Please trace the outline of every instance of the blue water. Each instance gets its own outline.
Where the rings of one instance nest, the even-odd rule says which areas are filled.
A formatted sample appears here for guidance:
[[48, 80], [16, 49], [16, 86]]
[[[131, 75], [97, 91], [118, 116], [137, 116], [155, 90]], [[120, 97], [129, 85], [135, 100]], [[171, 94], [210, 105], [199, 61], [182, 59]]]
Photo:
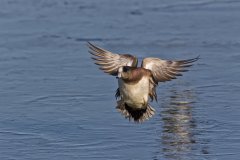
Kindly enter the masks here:
[[[240, 156], [240, 106], [240, 81], [240, 2], [235, 0], [201, 0], [197, 1], [189, 0], [178, 1], [174, 0], [151, 1], [125, 0], [118, 1], [104, 0], [100, 1], [62, 0], [20, 0], [1, 0], [0, 5], [0, 121], [0, 160], [38, 160], [42, 159], [61, 160], [79, 159], [84, 160], [191, 160], [237, 160]], [[192, 58], [200, 54], [201, 59], [182, 77], [170, 82], [160, 84], [158, 88], [158, 102], [151, 103], [157, 111], [153, 118], [141, 124], [136, 124], [123, 118], [115, 109], [116, 103], [114, 95], [117, 87], [117, 82], [115, 78], [102, 73], [93, 63], [87, 51], [86, 41], [90, 41], [111, 51], [119, 53], [132, 53], [141, 59], [148, 56], [166, 59], [179, 59]]]

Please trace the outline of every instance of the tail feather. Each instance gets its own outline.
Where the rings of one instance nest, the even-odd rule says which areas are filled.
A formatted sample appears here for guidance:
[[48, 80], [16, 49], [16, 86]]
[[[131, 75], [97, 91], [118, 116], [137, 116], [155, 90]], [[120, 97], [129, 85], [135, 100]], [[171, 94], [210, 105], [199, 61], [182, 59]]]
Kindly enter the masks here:
[[145, 122], [143, 121], [147, 120], [152, 117], [155, 113], [155, 109], [148, 104], [147, 103], [147, 108], [145, 109], [141, 109], [135, 110], [126, 105], [123, 101], [119, 100], [118, 102], [117, 100], [117, 105], [116, 109], [127, 119], [129, 119], [129, 121], [134, 120], [132, 121], [139, 122]]

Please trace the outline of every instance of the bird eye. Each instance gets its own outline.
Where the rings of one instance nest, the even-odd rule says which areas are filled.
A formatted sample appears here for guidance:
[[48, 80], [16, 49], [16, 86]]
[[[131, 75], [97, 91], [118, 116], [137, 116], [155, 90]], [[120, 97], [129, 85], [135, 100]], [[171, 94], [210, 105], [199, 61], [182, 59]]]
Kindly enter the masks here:
[[123, 72], [126, 72], [130, 69], [128, 67], [124, 66], [123, 68]]

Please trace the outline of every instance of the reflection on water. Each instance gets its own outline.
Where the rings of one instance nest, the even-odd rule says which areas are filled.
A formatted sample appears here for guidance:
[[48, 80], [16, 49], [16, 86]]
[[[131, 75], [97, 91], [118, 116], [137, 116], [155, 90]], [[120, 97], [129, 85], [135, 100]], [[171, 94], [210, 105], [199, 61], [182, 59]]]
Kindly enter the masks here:
[[165, 158], [172, 159], [186, 159], [186, 157], [190, 151], [194, 148], [192, 148], [194, 143], [196, 142], [194, 138], [193, 130], [196, 126], [196, 123], [193, 118], [192, 113], [192, 109], [194, 100], [194, 96], [193, 91], [189, 90], [179, 91], [181, 90], [170, 90], [171, 94], [169, 99], [167, 101], [163, 102], [162, 107], [161, 117], [163, 122], [163, 131], [161, 139], [162, 141], [162, 153], [164, 154]]

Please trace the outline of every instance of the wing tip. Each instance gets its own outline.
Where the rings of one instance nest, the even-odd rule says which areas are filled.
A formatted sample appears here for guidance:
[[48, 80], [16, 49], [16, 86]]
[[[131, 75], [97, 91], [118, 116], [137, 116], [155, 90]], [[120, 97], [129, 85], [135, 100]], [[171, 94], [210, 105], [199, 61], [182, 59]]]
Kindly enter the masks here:
[[182, 60], [176, 61], [181, 65], [183, 66], [181, 67], [189, 67], [193, 65], [192, 63], [193, 63], [199, 60], [200, 59], [200, 55], [197, 56], [197, 57], [189, 59]]
[[200, 59], [200, 55], [199, 55], [191, 60], [194, 60], [191, 62], [194, 62]]
[[193, 61], [191, 62], [194, 62], [200, 59], [200, 55], [199, 55], [191, 60]]
[[89, 40], [88, 42], [87, 40], [86, 45], [92, 45], [92, 44]]
[[86, 44], [86, 45], [89, 49], [93, 44], [89, 41], [87, 41]]

